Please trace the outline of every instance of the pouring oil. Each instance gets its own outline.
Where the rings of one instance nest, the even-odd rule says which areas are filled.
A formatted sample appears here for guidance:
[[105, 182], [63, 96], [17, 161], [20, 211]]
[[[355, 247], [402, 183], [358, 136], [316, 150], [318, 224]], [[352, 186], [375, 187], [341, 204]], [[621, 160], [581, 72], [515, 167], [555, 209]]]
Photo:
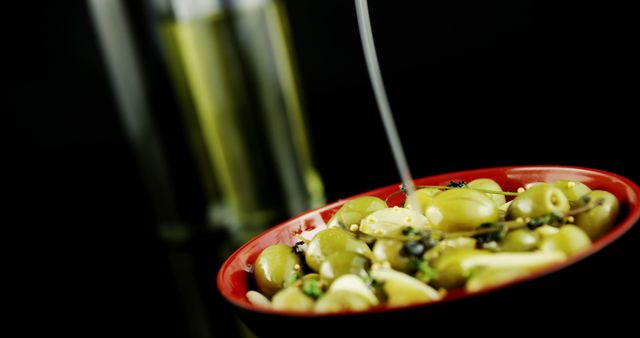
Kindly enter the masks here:
[[397, 167], [410, 203], [409, 206], [418, 206], [415, 200], [415, 186], [406, 160], [401, 142], [393, 118], [392, 113], [384, 86], [376, 53], [368, 9], [367, 0], [355, 0], [358, 21], [360, 34], [368, 70], [379, 110]]

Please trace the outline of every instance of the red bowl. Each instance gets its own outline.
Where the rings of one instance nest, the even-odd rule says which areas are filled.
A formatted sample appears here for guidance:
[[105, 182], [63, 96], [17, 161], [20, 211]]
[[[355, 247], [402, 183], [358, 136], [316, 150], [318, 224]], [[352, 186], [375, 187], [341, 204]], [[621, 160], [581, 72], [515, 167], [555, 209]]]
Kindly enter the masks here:
[[[622, 211], [619, 221], [609, 232], [599, 239], [586, 251], [559, 264], [553, 265], [528, 276], [479, 292], [470, 294], [462, 290], [453, 290], [442, 300], [436, 302], [420, 303], [395, 308], [377, 307], [364, 312], [352, 313], [322, 314], [303, 312], [277, 311], [254, 306], [244, 297], [250, 286], [250, 269], [257, 256], [264, 248], [277, 243], [292, 245], [296, 242], [295, 234], [324, 224], [347, 200], [364, 195], [376, 196], [384, 199], [398, 189], [398, 184], [392, 185], [360, 194], [302, 214], [270, 229], [249, 241], [228, 258], [219, 271], [217, 278], [218, 289], [250, 329], [261, 336], [277, 336], [285, 330], [302, 330], [306, 332], [312, 327], [311, 335], [323, 336], [335, 334], [335, 329], [338, 325], [347, 326], [341, 333], [347, 333], [350, 327], [354, 334], [364, 334], [369, 327], [371, 334], [380, 333], [380, 325], [371, 328], [372, 320], [381, 325], [386, 322], [397, 328], [399, 323], [412, 321], [431, 321], [440, 325], [450, 319], [468, 313], [471, 319], [467, 318], [465, 322], [470, 324], [476, 320], [480, 326], [484, 320], [492, 320], [478, 314], [486, 314], [486, 307], [501, 304], [511, 310], [501, 312], [502, 319], [517, 314], [523, 315], [534, 306], [553, 301], [550, 297], [561, 295], [567, 301], [580, 301], [581, 292], [575, 291], [586, 286], [599, 287], [580, 279], [595, 281], [592, 266], [586, 265], [564, 274], [560, 274], [609, 245], [630, 229], [640, 217], [640, 188], [630, 180], [615, 174], [595, 169], [559, 166], [524, 166], [520, 167], [503, 167], [462, 171], [415, 179], [416, 185], [446, 185], [452, 180], [470, 181], [477, 178], [491, 178], [498, 182], [505, 191], [514, 191], [530, 182], [551, 181], [563, 179], [581, 181], [593, 189], [605, 190], [614, 194], [620, 202]], [[402, 203], [403, 195], [398, 194], [390, 200], [390, 206]], [[470, 330], [473, 325], [458, 326], [456, 332], [460, 333], [466, 326]], [[602, 269], [607, 265], [606, 261], [598, 263]]]

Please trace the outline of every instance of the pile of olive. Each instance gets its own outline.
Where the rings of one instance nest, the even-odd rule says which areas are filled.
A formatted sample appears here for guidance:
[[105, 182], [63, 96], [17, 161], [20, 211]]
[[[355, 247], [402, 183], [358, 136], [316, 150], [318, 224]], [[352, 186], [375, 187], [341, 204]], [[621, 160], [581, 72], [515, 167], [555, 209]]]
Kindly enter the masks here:
[[[406, 202], [403, 207], [389, 207], [383, 199], [369, 196], [357, 198], [345, 203], [329, 221], [326, 229], [320, 231], [309, 241], [301, 241], [293, 247], [282, 244], [268, 246], [257, 258], [254, 265], [255, 284], [258, 290], [247, 292], [247, 298], [254, 304], [279, 310], [327, 312], [364, 310], [376, 306], [398, 306], [441, 299], [449, 289], [462, 288], [472, 292], [503, 283], [564, 260], [585, 250], [614, 224], [619, 212], [619, 204], [615, 196], [606, 191], [592, 190], [583, 183], [564, 180], [551, 183], [533, 183], [514, 192], [504, 192], [498, 183], [490, 179], [478, 179], [467, 183], [463, 182], [444, 187], [419, 187], [412, 200], [415, 205]], [[509, 203], [504, 196], [515, 196]]]

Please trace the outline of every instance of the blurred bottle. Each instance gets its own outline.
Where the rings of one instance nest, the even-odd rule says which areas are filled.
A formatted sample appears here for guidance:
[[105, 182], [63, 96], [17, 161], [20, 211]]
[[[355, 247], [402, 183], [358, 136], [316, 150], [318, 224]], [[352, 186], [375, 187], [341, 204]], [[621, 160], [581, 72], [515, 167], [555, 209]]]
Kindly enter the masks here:
[[153, 3], [158, 19], [158, 36], [174, 88], [179, 97], [180, 108], [207, 195], [211, 224], [227, 225], [236, 241], [243, 242], [280, 220], [324, 203], [323, 184], [314, 166], [310, 149], [308, 130], [302, 105], [288, 31], [286, 14], [281, 1], [261, 0], [166, 0]]
[[[310, 149], [308, 129], [301, 97], [284, 6], [280, 0], [148, 0], [137, 2], [117, 0], [88, 0], [124, 124], [138, 157], [157, 211], [161, 232], [171, 237], [187, 237], [204, 222], [210, 226], [224, 226], [238, 245], [279, 221], [324, 203], [323, 184], [315, 168]], [[207, 214], [205, 222], [193, 217], [184, 217], [198, 213]], [[191, 198], [195, 189], [205, 197], [201, 207], [201, 198]], [[196, 200], [197, 206], [185, 206], [185, 201]], [[198, 179], [194, 181], [192, 171], [197, 173]]]
[[285, 10], [281, 0], [257, 0], [87, 0], [124, 129], [135, 153], [155, 211], [160, 237], [166, 245], [171, 269], [184, 306], [185, 318], [193, 337], [232, 337], [237, 335], [233, 317], [224, 307], [213, 282], [217, 268], [233, 249], [266, 228], [305, 210], [324, 204], [323, 184], [315, 168], [310, 149], [308, 129], [292, 53]]

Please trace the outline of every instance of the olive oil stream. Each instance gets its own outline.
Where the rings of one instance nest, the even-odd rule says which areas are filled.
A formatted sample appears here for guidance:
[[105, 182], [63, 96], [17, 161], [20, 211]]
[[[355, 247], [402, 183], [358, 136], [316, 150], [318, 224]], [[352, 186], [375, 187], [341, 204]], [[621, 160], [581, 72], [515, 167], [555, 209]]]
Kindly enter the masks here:
[[415, 186], [406, 159], [393, 117], [384, 86], [374, 44], [373, 36], [368, 9], [367, 0], [355, 0], [358, 21], [360, 34], [368, 70], [379, 110], [384, 126], [399, 173], [408, 196], [407, 197], [411, 202], [409, 206], [417, 206], [419, 205], [415, 199]]

